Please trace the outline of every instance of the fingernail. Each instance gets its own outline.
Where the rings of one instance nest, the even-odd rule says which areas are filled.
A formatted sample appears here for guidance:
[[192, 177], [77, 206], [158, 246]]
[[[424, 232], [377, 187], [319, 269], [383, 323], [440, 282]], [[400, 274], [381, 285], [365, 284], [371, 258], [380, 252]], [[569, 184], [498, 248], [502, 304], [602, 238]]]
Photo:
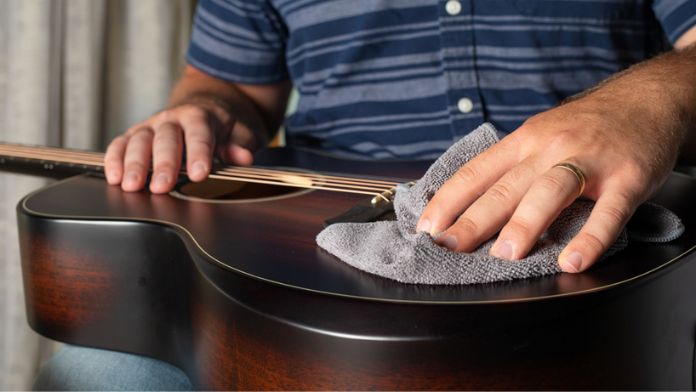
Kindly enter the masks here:
[[513, 259], [514, 245], [510, 240], [504, 240], [495, 247], [491, 253], [495, 257], [511, 260]]
[[125, 182], [130, 184], [134, 184], [138, 182], [139, 178], [139, 174], [137, 172], [131, 171], [129, 172], [128, 172], [125, 178]]
[[452, 251], [456, 250], [458, 242], [457, 237], [453, 235], [450, 234], [443, 236], [439, 243], [443, 246]]
[[578, 251], [573, 251], [563, 262], [569, 272], [579, 272], [582, 266], [582, 256]]
[[416, 231], [420, 233], [421, 232], [430, 232], [431, 224], [430, 220], [426, 218], [422, 220], [421, 220], [417, 226]]
[[206, 170], [206, 166], [207, 167], [205, 163], [201, 161], [196, 161], [192, 166], [192, 175], [197, 176], [201, 176], [205, 175]]
[[168, 175], [164, 173], [161, 173], [157, 175], [155, 179], [155, 183], [159, 185], [165, 185], [169, 183], [169, 175]]

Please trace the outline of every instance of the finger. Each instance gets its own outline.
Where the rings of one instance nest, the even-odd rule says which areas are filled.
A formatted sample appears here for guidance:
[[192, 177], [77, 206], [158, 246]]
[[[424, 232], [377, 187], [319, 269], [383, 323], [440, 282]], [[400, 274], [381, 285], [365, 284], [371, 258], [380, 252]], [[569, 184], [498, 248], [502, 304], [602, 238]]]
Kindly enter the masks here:
[[595, 263], [609, 248], [614, 242], [637, 206], [637, 202], [628, 197], [618, 188], [612, 188], [605, 191], [597, 201], [587, 221], [581, 230], [565, 248], [559, 256], [559, 264], [564, 272], [580, 272], [585, 270]]
[[437, 237], [437, 243], [451, 250], [461, 252], [469, 252], [476, 248], [483, 242], [494, 235], [507, 222], [537, 174], [536, 166], [528, 162], [524, 162], [519, 165], [515, 166], [495, 183], [462, 214], [452, 226]]
[[235, 123], [232, 129], [226, 132], [223, 129], [222, 135], [228, 135], [227, 140], [222, 141], [218, 140], [218, 144], [221, 144], [220, 149], [222, 150], [220, 155], [226, 162], [242, 166], [250, 166], [253, 162], [253, 158], [252, 149], [255, 144], [253, 133], [249, 128], [242, 123]]
[[181, 117], [180, 122], [184, 130], [184, 136], [186, 148], [187, 160], [187, 171], [189, 178], [193, 181], [201, 181], [207, 178], [212, 166], [212, 159], [215, 142], [215, 138], [213, 133], [210, 128], [208, 123], [203, 115], [195, 115], [189, 114]]
[[567, 170], [560, 167], [553, 167], [540, 177], [536, 179], [522, 199], [511, 218], [503, 228], [491, 250], [490, 254], [496, 257], [512, 260], [523, 258], [531, 249], [543, 233], [565, 208], [573, 202], [579, 195], [580, 185], [576, 176]]
[[183, 143], [182, 131], [178, 125], [168, 122], [157, 125], [155, 132], [153, 142], [153, 173], [150, 185], [150, 190], [154, 193], [162, 193], [169, 192], [175, 185], [182, 159]]
[[125, 174], [121, 186], [124, 191], [136, 191], [143, 188], [146, 180], [151, 158], [153, 133], [152, 128], [145, 127], [133, 132], [129, 139], [124, 158], [124, 166]]
[[464, 212], [477, 198], [515, 164], [517, 160], [517, 154], [504, 139], [496, 145], [478, 155], [463, 166], [437, 191], [424, 210], [416, 227], [417, 231], [421, 232], [425, 231], [433, 235], [440, 233], [452, 224], [458, 216]]
[[253, 155], [249, 149], [243, 147], [236, 144], [231, 143], [220, 147], [219, 154], [224, 161], [235, 165], [246, 166], [250, 166], [253, 162]]
[[104, 159], [104, 165], [105, 175], [108, 183], [112, 185], [117, 185], [121, 183], [123, 176], [123, 161], [129, 137], [125, 135], [121, 135], [112, 141], [107, 148]]

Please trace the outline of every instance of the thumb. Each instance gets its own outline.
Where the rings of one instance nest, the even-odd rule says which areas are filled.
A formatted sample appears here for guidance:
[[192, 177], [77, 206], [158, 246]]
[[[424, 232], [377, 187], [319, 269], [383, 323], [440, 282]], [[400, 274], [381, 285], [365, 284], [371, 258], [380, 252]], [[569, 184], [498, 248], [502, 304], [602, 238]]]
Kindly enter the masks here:
[[253, 162], [253, 155], [252, 151], [256, 150], [262, 141], [259, 141], [255, 133], [242, 123], [236, 122], [225, 141], [218, 148], [218, 155], [224, 162], [235, 165], [244, 166], [250, 166]]
[[253, 162], [253, 156], [252, 152], [248, 149], [237, 144], [233, 143], [229, 143], [221, 148], [220, 155], [223, 160], [228, 163], [241, 166], [250, 166]]

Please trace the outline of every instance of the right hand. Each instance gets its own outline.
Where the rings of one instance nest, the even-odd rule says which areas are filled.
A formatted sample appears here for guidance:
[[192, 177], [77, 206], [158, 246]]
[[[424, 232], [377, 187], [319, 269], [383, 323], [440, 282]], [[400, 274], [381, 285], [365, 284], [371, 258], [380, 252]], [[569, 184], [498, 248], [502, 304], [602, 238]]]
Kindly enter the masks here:
[[215, 103], [205, 102], [195, 102], [178, 105], [158, 113], [147, 120], [133, 126], [124, 133], [113, 140], [108, 147], [105, 156], [105, 172], [108, 183], [114, 185], [120, 184], [122, 189], [129, 192], [141, 190], [145, 187], [149, 168], [152, 161], [152, 175], [149, 187], [152, 193], [165, 193], [171, 191], [177, 182], [182, 163], [184, 144], [186, 149], [186, 171], [190, 180], [195, 182], [205, 180], [211, 171], [213, 154], [216, 152], [223, 161], [238, 165], [250, 165], [253, 160], [251, 150], [255, 145], [252, 132], [236, 120], [228, 111]]

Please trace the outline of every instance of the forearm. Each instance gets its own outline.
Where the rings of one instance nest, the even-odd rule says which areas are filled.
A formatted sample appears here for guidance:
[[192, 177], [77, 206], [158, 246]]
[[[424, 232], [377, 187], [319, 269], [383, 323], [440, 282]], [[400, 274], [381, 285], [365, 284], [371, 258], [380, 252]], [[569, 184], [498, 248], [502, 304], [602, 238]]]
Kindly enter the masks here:
[[172, 92], [169, 101], [170, 107], [193, 103], [205, 107], [218, 117], [221, 123], [234, 122], [236, 127], [243, 127], [248, 129], [255, 138], [253, 144], [259, 147], [265, 145], [281, 125], [290, 88], [290, 82], [276, 85], [262, 86], [255, 86], [237, 85], [208, 75], [188, 65], [186, 70]]

